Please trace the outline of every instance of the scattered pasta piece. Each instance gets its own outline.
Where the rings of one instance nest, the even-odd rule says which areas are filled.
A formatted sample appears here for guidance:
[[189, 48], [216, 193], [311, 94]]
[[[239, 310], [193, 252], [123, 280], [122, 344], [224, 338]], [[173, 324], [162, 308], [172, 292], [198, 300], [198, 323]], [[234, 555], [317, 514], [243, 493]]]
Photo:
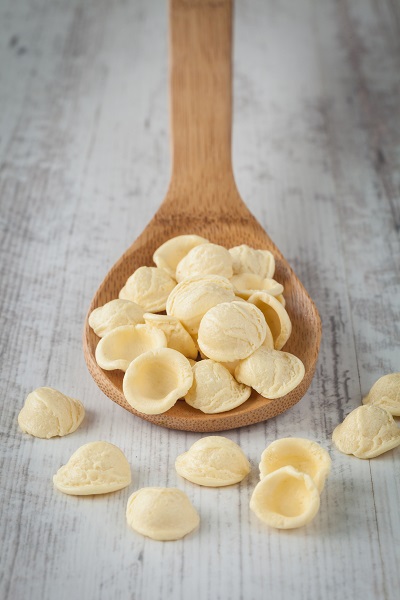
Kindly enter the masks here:
[[209, 436], [201, 439], [194, 443], [188, 451], [178, 456], [175, 463], [175, 467], [178, 474], [195, 484], [211, 487], [220, 487], [235, 484], [241, 481], [247, 476], [251, 469], [250, 464], [240, 447], [235, 443], [227, 438], [220, 436]]
[[193, 384], [185, 396], [185, 401], [191, 406], [208, 414], [214, 414], [228, 411], [244, 403], [249, 397], [251, 393], [251, 388], [245, 385], [238, 383], [230, 373], [223, 365], [212, 360], [201, 360], [192, 367], [193, 375]]
[[344, 420], [341, 424], [337, 426], [333, 432], [332, 439], [338, 449], [345, 454], [352, 454], [358, 458], [367, 459], [373, 458], [382, 454], [400, 445], [400, 430], [397, 426], [391, 414], [385, 409], [372, 404], [368, 404], [359, 407], [352, 411]]
[[54, 486], [63, 493], [71, 495], [83, 495], [102, 494], [117, 491], [131, 484], [131, 471], [130, 466], [125, 456], [119, 448], [109, 442], [99, 441], [83, 445], [72, 455], [67, 464], [61, 467], [53, 477]]
[[97, 345], [95, 353], [96, 360], [99, 366], [105, 370], [113, 370], [117, 369], [126, 371], [130, 363], [141, 354], [159, 348], [165, 348], [167, 345], [167, 339], [164, 333], [159, 329], [146, 325], [137, 325], [135, 326], [124, 326], [116, 328], [102, 338]]
[[180, 539], [195, 529], [200, 523], [199, 515], [184, 492], [176, 488], [149, 487], [140, 489], [132, 494], [128, 500], [126, 514], [128, 525], [138, 533], [158, 541], [168, 541]]
[[309, 523], [316, 515], [320, 506], [320, 496], [317, 488], [312, 478], [305, 473], [299, 471], [291, 466], [284, 466], [266, 476], [257, 484], [250, 501], [250, 507], [257, 517], [269, 526], [281, 529], [289, 529], [301, 527]]
[[24, 406], [21, 410], [18, 417], [18, 423], [22, 431], [39, 438], [48, 439], [57, 436], [65, 436], [75, 431], [79, 426], [83, 420], [85, 413], [84, 407], [80, 401], [69, 397], [58, 391], [49, 387], [42, 387], [36, 389], [27, 396]]
[[123, 379], [123, 393], [128, 403], [139, 412], [146, 414], [161, 414], [170, 409], [178, 399], [184, 397], [192, 385], [193, 381], [193, 375], [192, 368], [187, 358], [175, 350], [168, 348], [161, 348], [141, 355], [130, 364]]
[[376, 381], [370, 390], [368, 394], [363, 400], [363, 404], [367, 405], [369, 404], [378, 406], [387, 410], [394, 416], [400, 416], [400, 372], [385, 375]]
[[266, 448], [262, 454], [259, 466], [261, 479], [280, 468], [284, 466], [291, 466], [298, 470], [307, 474], [312, 478], [320, 493], [322, 492], [326, 479], [329, 474], [331, 465], [331, 460], [328, 452], [315, 442], [304, 438], [282, 438], [273, 442]]

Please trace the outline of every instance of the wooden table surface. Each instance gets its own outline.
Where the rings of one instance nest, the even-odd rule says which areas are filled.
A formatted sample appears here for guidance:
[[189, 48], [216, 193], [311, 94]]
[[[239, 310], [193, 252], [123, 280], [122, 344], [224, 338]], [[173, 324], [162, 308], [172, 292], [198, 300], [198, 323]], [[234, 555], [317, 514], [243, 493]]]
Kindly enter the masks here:
[[[202, 599], [359, 600], [400, 598], [400, 448], [368, 462], [341, 454], [332, 446], [331, 432], [382, 374], [400, 370], [400, 200], [400, 4], [395, 0], [267, 0], [237, 0], [235, 22], [233, 155], [238, 187], [247, 204], [292, 265], [317, 305], [323, 321], [323, 340], [315, 378], [303, 401], [286, 413], [267, 422], [225, 433], [241, 445], [253, 465], [252, 474], [242, 484], [224, 489], [200, 488], [178, 477], [174, 469], [175, 457], [202, 436], [158, 428], [129, 414], [105, 397], [90, 378], [83, 360], [81, 334], [86, 309], [103, 276], [151, 218], [165, 194], [169, 173], [166, 4], [160, 0], [1, 0], [0, 34], [1, 372], [1, 564], [0, 597], [4, 600]], [[303, 436], [320, 442], [331, 454], [333, 465], [316, 519], [305, 528], [289, 531], [268, 530], [249, 510], [249, 498], [257, 481], [259, 456], [269, 442], [284, 436]], [[52, 475], [82, 443], [101, 439], [116, 443], [132, 464], [133, 484], [125, 490], [101, 497], [70, 497], [53, 490]], [[177, 486], [187, 493], [202, 516], [199, 530], [179, 542], [159, 543], [135, 534], [125, 523], [126, 500], [133, 491], [143, 486]], [[83, 425], [74, 435], [46, 441], [20, 433], [16, 417], [30, 390], [48, 384], [82, 400], [88, 412]]]

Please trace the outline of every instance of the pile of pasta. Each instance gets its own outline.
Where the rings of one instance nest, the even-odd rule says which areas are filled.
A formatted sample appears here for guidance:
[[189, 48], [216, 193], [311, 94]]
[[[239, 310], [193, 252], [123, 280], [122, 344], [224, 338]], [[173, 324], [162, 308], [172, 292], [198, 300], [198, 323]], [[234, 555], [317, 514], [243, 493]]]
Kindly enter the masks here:
[[283, 286], [274, 279], [275, 259], [271, 251], [252, 248], [245, 244], [228, 249], [195, 235], [182, 235], [169, 240], [157, 249], [152, 257], [156, 266], [140, 266], [128, 279], [119, 293], [119, 297], [94, 310], [89, 317], [89, 324], [100, 338], [96, 351], [96, 361], [103, 370], [124, 370], [123, 393], [128, 403], [136, 410], [145, 414], [160, 414], [166, 412], [181, 398], [194, 408], [208, 414], [226, 412], [244, 403], [250, 397], [252, 388], [265, 398], [272, 399], [283, 397], [297, 386], [304, 377], [304, 366], [299, 358], [282, 350], [292, 331], [291, 319], [286, 311]]

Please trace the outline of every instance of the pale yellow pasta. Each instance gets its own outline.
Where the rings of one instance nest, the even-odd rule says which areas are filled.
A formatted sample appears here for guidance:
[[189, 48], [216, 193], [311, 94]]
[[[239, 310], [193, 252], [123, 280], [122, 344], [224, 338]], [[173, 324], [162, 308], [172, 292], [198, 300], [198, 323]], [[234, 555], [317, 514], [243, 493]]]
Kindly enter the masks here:
[[367, 396], [363, 400], [363, 404], [372, 404], [386, 409], [394, 416], [400, 416], [400, 372], [388, 374], [383, 376], [374, 383]]
[[286, 352], [272, 350], [262, 346], [247, 358], [239, 362], [235, 370], [235, 376], [236, 380], [255, 389], [259, 394], [266, 398], [271, 399], [279, 398], [284, 396], [293, 390], [302, 380], [305, 373], [305, 369], [302, 361], [293, 355]]
[[282, 307], [286, 307], [286, 301], [283, 295], [284, 294], [280, 294], [276, 296], [276, 299], [284, 306]]
[[149, 487], [140, 489], [132, 494], [128, 500], [126, 514], [128, 525], [137, 532], [152, 539], [162, 541], [168, 541], [180, 539], [195, 529], [200, 524], [200, 517], [187, 496], [184, 492], [176, 488]]
[[308, 474], [313, 480], [320, 494], [323, 490], [326, 478], [329, 474], [331, 466], [331, 460], [328, 452], [317, 443], [308, 439], [291, 437], [293, 438], [282, 438], [274, 441], [266, 448], [262, 454], [259, 466], [261, 479], [280, 468], [284, 466], [291, 466], [300, 471]]
[[196, 346], [192, 338], [177, 318], [170, 315], [158, 315], [150, 313], [144, 313], [144, 319], [146, 324], [157, 328], [164, 332], [167, 340], [167, 346], [180, 352], [188, 358], [196, 359], [198, 351]]
[[57, 471], [53, 478], [54, 486], [63, 493], [73, 495], [82, 495], [103, 494], [122, 489], [131, 483], [131, 471], [129, 463], [120, 449], [114, 445], [104, 441], [97, 441], [83, 445], [71, 456], [68, 462]]
[[247, 301], [251, 295], [257, 291], [265, 291], [276, 297], [282, 294], [284, 289], [283, 286], [272, 278], [263, 278], [258, 275], [251, 273], [244, 273], [235, 275], [230, 279], [235, 289], [235, 294]]
[[157, 348], [162, 348], [167, 346], [167, 340], [164, 332], [158, 329], [145, 324], [144, 325], [128, 326], [124, 326], [114, 329], [100, 340], [96, 348], [95, 355], [98, 365], [105, 370], [113, 370], [117, 369], [126, 371], [130, 363], [141, 354]]
[[191, 406], [208, 414], [214, 414], [229, 411], [244, 403], [249, 397], [251, 393], [251, 388], [245, 385], [238, 383], [227, 369], [223, 365], [212, 360], [201, 360], [192, 367], [193, 375], [193, 383], [191, 387], [185, 395], [185, 401]]
[[137, 304], [129, 300], [115, 299], [98, 308], [94, 309], [91, 313], [88, 320], [91, 328], [93, 329], [97, 336], [102, 337], [117, 327], [128, 325], [135, 325], [144, 323], [143, 315], [145, 310]]
[[272, 278], [275, 271], [275, 260], [273, 254], [267, 250], [260, 250], [252, 248], [245, 244], [237, 246], [229, 250], [233, 260], [233, 270], [234, 274], [249, 273], [253, 273], [260, 276], [262, 278]]
[[216, 244], [208, 243], [194, 247], [178, 264], [176, 270], [176, 279], [179, 283], [185, 279], [199, 275], [213, 274], [228, 278], [232, 277], [233, 273], [232, 264], [232, 257], [226, 248]]
[[201, 319], [209, 309], [218, 304], [235, 300], [235, 296], [233, 287], [229, 280], [223, 277], [216, 275], [206, 275], [202, 276], [198, 276], [187, 279], [178, 284], [171, 293], [167, 300], [166, 309], [167, 314], [175, 317], [179, 319], [187, 331], [193, 336], [197, 335]]
[[[239, 363], [241, 361], [237, 360], [233, 360], [235, 361], [223, 362], [219, 363], [224, 366], [229, 372], [233, 377], [234, 375], [235, 369]], [[203, 355], [202, 359], [203, 358], [208, 358]]]
[[289, 338], [292, 330], [292, 325], [288, 314], [282, 303], [276, 298], [265, 292], [256, 292], [250, 296], [248, 301], [256, 306], [263, 314], [271, 332], [274, 340], [274, 348], [277, 350], [281, 350]]
[[157, 267], [162, 268], [173, 278], [175, 279], [177, 265], [191, 249], [198, 245], [203, 244], [208, 242], [208, 240], [198, 235], [180, 235], [168, 240], [159, 247], [154, 253], [153, 260]]
[[49, 439], [56, 436], [65, 436], [75, 431], [81, 423], [85, 415], [85, 411], [82, 403], [78, 400], [65, 395], [57, 390], [49, 387], [42, 387], [36, 389], [27, 396], [24, 406], [21, 410], [18, 417], [18, 422], [21, 430], [33, 436], [40, 438]]
[[159, 268], [143, 266], [137, 269], [129, 278], [119, 294], [120, 299], [130, 300], [136, 303], [140, 306], [147, 312], [153, 312], [155, 313], [164, 311], [166, 307], [167, 298], [176, 285], [176, 281], [164, 270]]
[[250, 501], [250, 508], [261, 521], [272, 527], [280, 529], [292, 529], [307, 525], [316, 515], [320, 506], [320, 494], [312, 478], [305, 473], [299, 471], [291, 466], [284, 466], [267, 475], [257, 484]]
[[202, 438], [193, 444], [189, 450], [177, 457], [175, 467], [178, 474], [190, 481], [199, 485], [211, 487], [220, 487], [235, 484], [243, 480], [251, 470], [250, 463], [241, 449], [237, 444], [227, 438], [220, 436], [208, 436]]
[[130, 363], [123, 380], [123, 393], [128, 403], [139, 412], [146, 414], [161, 414], [170, 409], [178, 399], [184, 397], [190, 388], [193, 382], [192, 368], [187, 358], [175, 350], [168, 348], [163, 348], [144, 353]]
[[338, 449], [345, 454], [352, 454], [358, 458], [365, 459], [370, 459], [380, 455], [400, 445], [400, 430], [396, 424], [392, 416], [387, 410], [372, 404], [368, 404], [357, 408], [348, 415], [341, 424], [337, 426], [333, 432], [332, 439]]
[[247, 357], [260, 347], [267, 335], [267, 327], [262, 312], [252, 304], [244, 302], [233, 301], [219, 304], [208, 311], [201, 320], [198, 335], [198, 343], [202, 352], [211, 359], [221, 362], [230, 362]]

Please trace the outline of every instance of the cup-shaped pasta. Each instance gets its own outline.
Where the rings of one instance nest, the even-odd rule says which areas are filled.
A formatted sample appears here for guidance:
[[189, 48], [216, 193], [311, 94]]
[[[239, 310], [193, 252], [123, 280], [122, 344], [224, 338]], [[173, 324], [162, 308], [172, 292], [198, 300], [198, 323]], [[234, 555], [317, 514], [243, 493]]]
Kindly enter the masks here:
[[267, 250], [259, 250], [252, 248], [245, 244], [244, 244], [231, 248], [229, 251], [233, 259], [233, 270], [234, 274], [249, 273], [253, 273], [263, 278], [272, 278], [275, 271], [275, 260], [273, 254]]
[[148, 487], [140, 489], [132, 494], [128, 500], [126, 514], [128, 525], [137, 532], [154, 540], [165, 541], [180, 539], [195, 529], [200, 524], [200, 518], [196, 510], [185, 493], [177, 488]]
[[159, 247], [153, 254], [153, 260], [157, 267], [162, 268], [172, 277], [175, 279], [177, 265], [188, 253], [194, 247], [208, 242], [208, 240], [197, 235], [180, 235], [168, 240]]
[[143, 266], [137, 269], [128, 279], [125, 285], [119, 293], [119, 298], [134, 301], [146, 311], [155, 313], [164, 311], [166, 307], [167, 298], [176, 285], [175, 280], [164, 270], [160, 268]]
[[137, 325], [135, 326], [122, 326], [113, 330], [102, 338], [97, 345], [95, 355], [98, 365], [105, 370], [118, 370], [126, 371], [130, 363], [141, 354], [157, 348], [165, 348], [167, 345], [167, 340], [165, 334], [160, 330], [148, 325]]
[[248, 298], [249, 303], [253, 304], [261, 310], [270, 329], [274, 340], [274, 346], [276, 350], [281, 350], [289, 338], [292, 330], [292, 325], [288, 314], [282, 303], [276, 298], [266, 292], [256, 292]]
[[180, 282], [187, 278], [193, 277], [197, 275], [215, 274], [229, 279], [233, 275], [232, 262], [232, 257], [226, 248], [216, 244], [208, 243], [194, 247], [178, 264], [176, 270], [176, 280]]
[[259, 466], [261, 479], [282, 467], [287, 466], [291, 466], [298, 470], [307, 474], [312, 478], [320, 493], [322, 492], [326, 479], [329, 474], [331, 465], [331, 460], [328, 452], [315, 442], [304, 438], [282, 438], [273, 442], [266, 448], [262, 454]]
[[284, 294], [280, 294], [276, 296], [276, 299], [284, 306], [282, 307], [286, 307], [286, 301], [283, 295]]
[[190, 481], [199, 485], [210, 487], [221, 487], [235, 484], [241, 481], [247, 476], [251, 469], [250, 463], [241, 449], [236, 443], [229, 439], [221, 436], [207, 436], [194, 443], [188, 451], [177, 457], [175, 464], [175, 468], [179, 475]]
[[367, 404], [359, 407], [349, 413], [342, 423], [337, 426], [333, 432], [332, 439], [338, 449], [345, 454], [352, 454], [358, 458], [365, 459], [370, 459], [380, 455], [400, 445], [400, 430], [396, 424], [392, 415], [385, 409], [371, 404]]
[[161, 414], [170, 409], [178, 399], [184, 397], [192, 385], [193, 381], [192, 368], [187, 358], [175, 350], [168, 348], [161, 348], [141, 355], [130, 364], [123, 379], [123, 393], [128, 403], [139, 412], [146, 414]]
[[119, 490], [131, 484], [131, 471], [130, 466], [123, 452], [116, 446], [104, 441], [86, 443], [73, 453], [68, 462], [57, 471], [53, 478], [54, 486], [63, 493], [73, 495], [82, 495], [103, 494]]
[[[229, 372], [232, 376], [234, 376], [235, 370], [238, 365], [240, 361], [238, 360], [234, 360], [236, 361], [224, 362], [219, 363], [224, 366]], [[203, 355], [202, 358], [208, 358]]]
[[145, 310], [137, 304], [129, 300], [115, 299], [98, 308], [94, 309], [91, 313], [88, 320], [90, 326], [94, 331], [97, 336], [102, 337], [117, 327], [128, 325], [135, 325], [144, 323], [143, 315]]
[[158, 315], [150, 313], [145, 313], [144, 316], [145, 323], [150, 326], [155, 327], [163, 331], [167, 339], [167, 346], [180, 352], [188, 358], [194, 359], [197, 357], [198, 351], [196, 346], [192, 338], [177, 318], [169, 315]]
[[180, 320], [187, 331], [193, 336], [197, 335], [201, 319], [208, 310], [220, 303], [234, 301], [235, 297], [233, 286], [228, 279], [215, 275], [206, 275], [202, 276], [197, 276], [183, 281], [176, 286], [168, 297], [166, 308], [167, 314], [174, 316]]
[[230, 280], [234, 286], [236, 295], [246, 300], [254, 293], [257, 291], [265, 291], [275, 297], [281, 294], [284, 290], [283, 286], [272, 278], [263, 278], [253, 273], [241, 273], [243, 274], [234, 275]]
[[247, 358], [239, 362], [235, 370], [235, 379], [240, 382], [250, 386], [265, 398], [272, 399], [283, 397], [295, 388], [302, 380], [305, 373], [305, 369], [301, 360], [295, 356], [289, 353], [280, 351], [272, 350], [264, 346], [262, 346]]
[[272, 350], [274, 349], [274, 341], [271, 330], [270, 329], [268, 325], [266, 325], [266, 336], [261, 346], [262, 347]]
[[251, 392], [251, 388], [236, 381], [231, 373], [223, 365], [212, 360], [201, 360], [192, 367], [193, 375], [193, 383], [190, 389], [185, 396], [185, 401], [191, 406], [198, 409], [207, 414], [214, 414], [228, 411], [244, 403], [250, 396]]
[[67, 396], [57, 390], [47, 387], [42, 387], [36, 389], [27, 396], [24, 406], [21, 410], [18, 417], [18, 422], [21, 429], [25, 432], [38, 438], [49, 439], [56, 436], [65, 436], [75, 431], [79, 426], [84, 418], [85, 412], [83, 405], [80, 401]]
[[234, 301], [219, 304], [208, 311], [201, 320], [198, 335], [198, 341], [201, 351], [210, 358], [219, 362], [230, 362], [247, 357], [260, 347], [267, 335], [267, 327], [262, 312], [252, 304], [245, 302]]
[[250, 501], [250, 507], [257, 517], [269, 526], [281, 529], [292, 529], [308, 524], [316, 515], [320, 506], [320, 495], [312, 477], [290, 466], [284, 466], [266, 476], [257, 484]]
[[387, 410], [394, 416], [400, 416], [400, 372], [388, 374], [383, 376], [374, 383], [367, 396], [363, 400], [363, 404], [370, 404], [378, 406]]

